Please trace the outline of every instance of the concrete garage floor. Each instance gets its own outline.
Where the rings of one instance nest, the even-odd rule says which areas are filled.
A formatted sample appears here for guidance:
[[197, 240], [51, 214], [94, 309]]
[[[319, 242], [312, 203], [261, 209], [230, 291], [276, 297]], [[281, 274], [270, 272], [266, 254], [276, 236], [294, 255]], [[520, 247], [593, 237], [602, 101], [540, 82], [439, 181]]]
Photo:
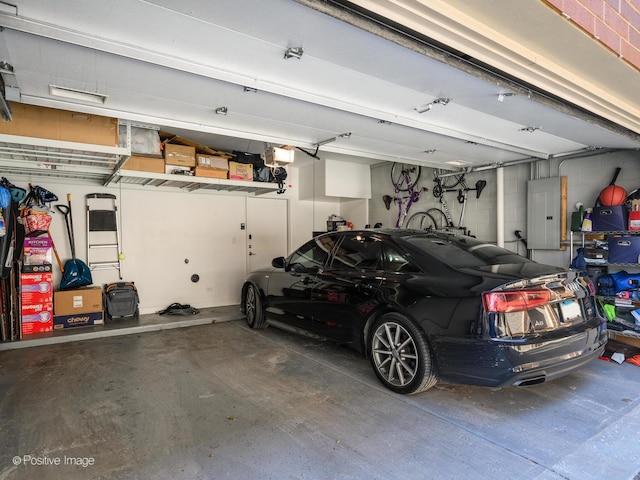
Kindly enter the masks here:
[[521, 389], [495, 389], [441, 384], [424, 394], [408, 397], [392, 394], [379, 385], [367, 361], [353, 351], [328, 343], [299, 337], [271, 328], [257, 332], [249, 330], [242, 320], [6, 351], [0, 351], [0, 479], [400, 479], [640, 479], [640, 367], [596, 360], [578, 373], [547, 384]]

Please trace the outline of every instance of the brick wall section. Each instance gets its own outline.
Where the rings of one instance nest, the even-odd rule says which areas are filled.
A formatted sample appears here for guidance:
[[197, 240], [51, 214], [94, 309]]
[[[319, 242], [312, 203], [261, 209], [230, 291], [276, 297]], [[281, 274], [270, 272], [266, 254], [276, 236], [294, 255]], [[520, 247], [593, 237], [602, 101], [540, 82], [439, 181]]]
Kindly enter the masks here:
[[640, 0], [542, 0], [552, 7], [630, 65], [640, 70]]

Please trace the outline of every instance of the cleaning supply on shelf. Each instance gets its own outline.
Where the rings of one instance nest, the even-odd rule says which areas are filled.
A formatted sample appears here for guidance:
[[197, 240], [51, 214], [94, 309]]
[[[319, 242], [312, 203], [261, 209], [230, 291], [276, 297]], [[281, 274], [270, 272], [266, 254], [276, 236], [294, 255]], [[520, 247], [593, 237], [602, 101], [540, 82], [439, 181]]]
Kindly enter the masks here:
[[592, 210], [593, 209], [589, 208], [585, 210], [584, 217], [581, 228], [581, 231], [586, 232], [591, 232], [592, 230], [592, 222], [591, 218]]

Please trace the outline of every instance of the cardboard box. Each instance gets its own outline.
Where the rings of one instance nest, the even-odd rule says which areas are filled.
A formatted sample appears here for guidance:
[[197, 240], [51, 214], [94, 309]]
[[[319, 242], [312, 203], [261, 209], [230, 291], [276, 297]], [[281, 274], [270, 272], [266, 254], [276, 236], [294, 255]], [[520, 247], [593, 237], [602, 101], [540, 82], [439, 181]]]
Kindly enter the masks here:
[[22, 305], [21, 310], [22, 330], [22, 334], [25, 335], [44, 332], [49, 332], [53, 330], [53, 304], [49, 303], [42, 303], [44, 304]]
[[35, 265], [52, 264], [53, 250], [53, 240], [49, 237], [25, 237], [23, 245], [23, 261], [24, 265]]
[[53, 329], [56, 330], [67, 328], [69, 328], [98, 325], [103, 325], [104, 323], [103, 311], [101, 311], [78, 314], [70, 315], [55, 315], [53, 318]]
[[165, 162], [163, 158], [144, 157], [136, 156], [131, 156], [122, 167], [123, 170], [131, 170], [147, 172], [154, 173], [165, 173]]
[[49, 272], [44, 273], [21, 273], [20, 280], [21, 305], [26, 306], [45, 304], [53, 304], [53, 274]]
[[206, 167], [199, 167], [198, 165], [195, 169], [195, 176], [212, 178], [227, 179], [229, 173], [227, 169], [222, 169]]
[[118, 119], [31, 105], [22, 103], [10, 102], [13, 118], [12, 122], [0, 122], [0, 133], [5, 134], [23, 136], [110, 146], [118, 146]]
[[191, 146], [179, 145], [166, 143], [164, 146], [164, 154], [165, 164], [170, 165], [174, 165], [190, 167], [196, 167], [195, 148]]
[[243, 180], [248, 181], [253, 181], [253, 164], [236, 163], [238, 162], [228, 161], [229, 171], [229, 179]]
[[196, 166], [203, 167], [214, 168], [228, 170], [228, 159], [225, 157], [213, 155], [198, 154], [197, 152], [196, 157]]
[[54, 292], [54, 313], [56, 316], [61, 315], [74, 315], [84, 313], [89, 313], [103, 310], [102, 288], [98, 287], [86, 287], [81, 289], [58, 291]]
[[170, 132], [159, 131], [161, 141], [166, 144], [183, 145], [193, 147], [197, 153], [209, 155], [215, 155], [227, 157], [233, 157], [231, 153], [218, 150], [212, 148], [194, 141], [174, 134]]

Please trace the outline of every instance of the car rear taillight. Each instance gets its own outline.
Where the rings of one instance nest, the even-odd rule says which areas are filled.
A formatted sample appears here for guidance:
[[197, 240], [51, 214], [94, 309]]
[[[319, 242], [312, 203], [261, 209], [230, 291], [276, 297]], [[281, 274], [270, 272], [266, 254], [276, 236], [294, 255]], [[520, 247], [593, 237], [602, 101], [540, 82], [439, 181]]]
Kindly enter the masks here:
[[549, 290], [523, 290], [519, 291], [487, 292], [483, 294], [483, 300], [485, 311], [492, 313], [500, 313], [524, 311], [538, 307], [543, 305], [549, 303], [551, 298]]

